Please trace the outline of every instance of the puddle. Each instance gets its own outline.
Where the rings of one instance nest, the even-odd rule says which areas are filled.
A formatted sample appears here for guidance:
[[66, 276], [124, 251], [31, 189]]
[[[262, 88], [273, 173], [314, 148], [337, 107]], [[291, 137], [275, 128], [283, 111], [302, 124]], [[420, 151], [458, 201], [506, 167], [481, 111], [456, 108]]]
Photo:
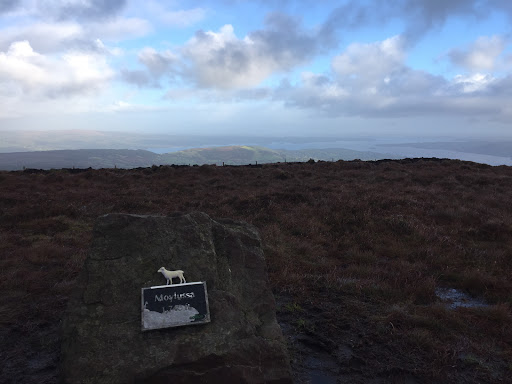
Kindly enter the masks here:
[[329, 376], [324, 373], [325, 372], [317, 371], [310, 371], [309, 376], [309, 383], [312, 384], [336, 384], [337, 382], [337, 378], [333, 376]]
[[436, 288], [435, 294], [442, 300], [445, 301], [447, 305], [450, 309], [454, 309], [459, 307], [470, 308], [477, 308], [486, 307], [489, 305], [482, 300], [474, 298], [467, 294], [459, 290], [452, 288]]
[[304, 365], [308, 373], [309, 379], [309, 384], [336, 384], [337, 380], [336, 374], [338, 370], [337, 364], [328, 356], [319, 356], [317, 353], [317, 356], [310, 356], [305, 359]]

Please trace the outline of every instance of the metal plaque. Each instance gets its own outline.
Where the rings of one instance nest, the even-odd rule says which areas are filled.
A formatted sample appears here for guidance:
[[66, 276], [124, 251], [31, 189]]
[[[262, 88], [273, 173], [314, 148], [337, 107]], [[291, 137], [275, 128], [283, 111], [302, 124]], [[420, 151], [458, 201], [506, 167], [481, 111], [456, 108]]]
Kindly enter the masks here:
[[142, 288], [142, 331], [164, 328], [208, 323], [210, 320], [206, 282], [195, 282], [189, 283], [157, 286], [146, 288]]

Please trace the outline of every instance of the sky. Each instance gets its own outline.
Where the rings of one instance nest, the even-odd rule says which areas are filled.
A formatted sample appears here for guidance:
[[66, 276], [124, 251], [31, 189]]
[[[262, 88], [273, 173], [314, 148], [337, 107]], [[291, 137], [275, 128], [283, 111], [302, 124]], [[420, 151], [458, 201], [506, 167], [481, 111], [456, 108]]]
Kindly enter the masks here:
[[0, 130], [94, 130], [178, 134], [236, 134], [244, 136], [328, 136], [379, 135], [512, 138], [512, 0], [354, 0], [340, 1], [307, 0], [255, 1], [233, 0], [204, 1], [58, 0], [0, 0]]

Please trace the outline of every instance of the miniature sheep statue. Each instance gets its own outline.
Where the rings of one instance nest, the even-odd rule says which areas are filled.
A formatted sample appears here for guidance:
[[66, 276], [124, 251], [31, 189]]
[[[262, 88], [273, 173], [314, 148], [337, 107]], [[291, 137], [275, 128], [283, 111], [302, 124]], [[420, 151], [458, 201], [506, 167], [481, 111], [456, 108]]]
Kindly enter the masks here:
[[178, 277], [180, 280], [180, 284], [185, 283], [186, 283], [186, 281], [184, 277], [184, 272], [181, 270], [170, 271], [165, 268], [166, 267], [162, 267], [156, 272], [160, 272], [164, 275], [165, 279], [166, 277], [167, 285], [172, 285], [172, 279]]

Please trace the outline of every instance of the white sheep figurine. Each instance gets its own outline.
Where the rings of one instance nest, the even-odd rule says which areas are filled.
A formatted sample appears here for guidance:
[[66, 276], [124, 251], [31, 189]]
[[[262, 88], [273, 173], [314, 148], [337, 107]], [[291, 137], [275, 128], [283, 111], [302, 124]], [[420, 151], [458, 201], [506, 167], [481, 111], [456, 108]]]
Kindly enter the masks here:
[[186, 283], [186, 281], [184, 277], [184, 272], [181, 270], [170, 271], [165, 268], [166, 267], [162, 267], [156, 272], [160, 272], [164, 275], [165, 279], [166, 277], [167, 285], [172, 285], [172, 279], [178, 277], [180, 280], [180, 284], [185, 283]]

